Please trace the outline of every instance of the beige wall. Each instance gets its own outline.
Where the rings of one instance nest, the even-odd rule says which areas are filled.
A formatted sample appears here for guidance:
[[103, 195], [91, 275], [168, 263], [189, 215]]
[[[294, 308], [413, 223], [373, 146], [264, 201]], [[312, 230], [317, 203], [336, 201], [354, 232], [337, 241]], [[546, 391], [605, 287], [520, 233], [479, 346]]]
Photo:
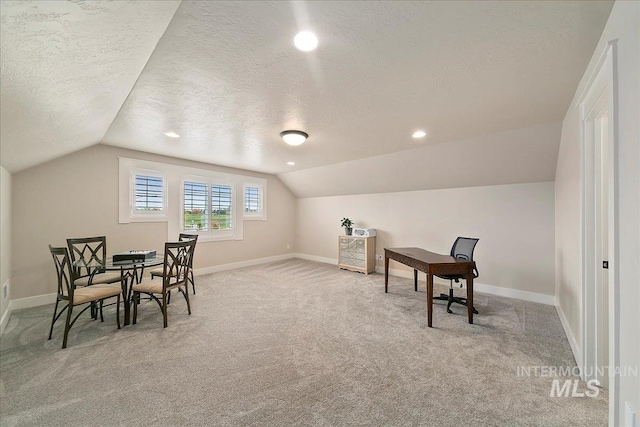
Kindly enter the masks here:
[[[619, 208], [615, 218], [619, 228], [617, 269], [619, 274], [619, 313], [620, 317], [618, 353], [620, 367], [638, 367], [640, 363], [640, 311], [637, 306], [640, 299], [640, 67], [640, 2], [617, 1], [614, 6], [601, 38], [576, 92], [574, 99], [565, 116], [556, 176], [556, 272], [558, 305], [565, 314], [570, 331], [580, 346], [582, 337], [581, 312], [581, 216], [581, 126], [578, 105], [580, 98], [607, 43], [611, 40], [618, 39], [618, 153], [616, 159], [618, 166], [618, 192]], [[629, 402], [636, 413], [636, 420], [640, 413], [640, 381], [637, 377], [623, 376], [619, 379], [619, 396], [616, 409], [619, 418], [615, 421], [615, 425], [624, 425], [624, 402]]]
[[[66, 245], [66, 238], [106, 235], [108, 253], [138, 248], [161, 248], [167, 238], [167, 223], [118, 223], [118, 156], [133, 158], [267, 178], [267, 221], [244, 221], [244, 237], [242, 241], [198, 242], [194, 264], [195, 269], [291, 253], [295, 239], [295, 199], [289, 190], [274, 176], [232, 169], [138, 152], [102, 145], [98, 145], [14, 174], [13, 179], [13, 272], [12, 287], [14, 299], [56, 292], [54, 268], [47, 245]], [[285, 249], [289, 242], [291, 250]]]
[[[477, 283], [550, 295], [554, 295], [554, 191], [552, 182], [538, 183], [362, 195], [308, 198], [298, 199], [297, 238], [296, 248], [300, 253], [333, 259], [337, 259], [337, 236], [343, 233], [339, 222], [345, 216], [351, 218], [358, 227], [368, 227], [377, 229], [376, 253], [384, 255], [384, 247], [418, 246], [435, 252], [448, 253], [456, 236], [479, 237], [475, 255], [480, 274]], [[404, 268], [397, 264], [394, 268]]]
[[11, 240], [12, 234], [11, 230], [12, 226], [11, 215], [11, 192], [12, 178], [9, 172], [0, 166], [0, 320], [4, 317], [11, 296], [9, 292], [6, 299], [2, 297], [2, 286], [10, 280], [11, 276]]

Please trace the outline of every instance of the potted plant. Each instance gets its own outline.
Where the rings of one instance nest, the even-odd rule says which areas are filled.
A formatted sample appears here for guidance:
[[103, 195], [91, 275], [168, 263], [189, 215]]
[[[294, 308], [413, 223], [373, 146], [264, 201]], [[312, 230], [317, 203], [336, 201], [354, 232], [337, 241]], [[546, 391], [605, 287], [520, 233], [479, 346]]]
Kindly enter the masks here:
[[353, 222], [348, 218], [343, 218], [341, 221], [341, 226], [344, 227], [346, 236], [347, 235], [352, 235], [352, 228]]

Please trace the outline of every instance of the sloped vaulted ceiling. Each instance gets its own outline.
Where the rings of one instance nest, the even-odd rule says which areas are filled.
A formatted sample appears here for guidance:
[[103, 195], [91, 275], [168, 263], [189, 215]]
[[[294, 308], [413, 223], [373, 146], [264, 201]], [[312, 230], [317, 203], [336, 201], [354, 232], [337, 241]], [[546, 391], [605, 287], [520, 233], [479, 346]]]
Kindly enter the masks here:
[[[444, 153], [438, 164], [455, 166], [456, 154], [475, 144], [504, 145], [503, 136], [480, 138], [522, 128], [516, 139], [530, 150], [541, 150], [530, 170], [545, 171], [534, 175], [509, 167], [485, 182], [502, 183], [553, 179], [560, 122], [604, 26], [612, 3], [587, 1], [519, 2], [478, 1], [408, 2], [210, 2], [185, 0], [178, 5], [167, 2], [100, 2], [2, 3], [2, 164], [13, 171], [98, 142], [133, 149], [280, 175], [298, 195], [320, 195], [329, 190], [319, 177], [345, 170], [355, 175], [375, 163], [394, 165], [394, 185], [376, 187], [389, 192], [412, 188], [417, 179], [398, 165], [415, 150], [435, 150]], [[299, 30], [314, 30], [320, 41], [317, 50], [307, 53], [296, 50], [291, 41]], [[311, 134], [304, 146], [288, 147], [278, 136], [282, 130], [294, 128]], [[461, 181], [438, 180], [437, 188], [476, 182], [473, 173]], [[508, 146], [499, 164], [513, 164], [508, 157], [523, 153]], [[427, 138], [415, 141], [410, 134], [417, 129], [427, 130]], [[427, 174], [418, 177], [427, 187], [435, 185]], [[168, 130], [182, 135], [178, 140], [163, 136]], [[372, 188], [351, 190], [371, 193]], [[536, 125], [545, 128], [535, 136]]]
[[0, 117], [0, 154], [2, 166], [13, 172], [92, 145], [99, 143], [122, 105], [168, 24], [180, 2], [176, 1], [141, 2], [135, 1], [4, 1], [0, 3], [1, 80]]

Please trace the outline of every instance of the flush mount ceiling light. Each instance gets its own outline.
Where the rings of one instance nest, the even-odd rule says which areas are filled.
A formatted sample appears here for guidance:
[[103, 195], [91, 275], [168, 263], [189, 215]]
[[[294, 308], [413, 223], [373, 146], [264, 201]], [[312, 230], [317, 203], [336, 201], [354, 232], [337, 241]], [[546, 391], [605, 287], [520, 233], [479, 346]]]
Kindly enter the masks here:
[[312, 51], [317, 48], [318, 42], [318, 38], [311, 32], [307, 31], [303, 31], [299, 33], [294, 37], [294, 45], [300, 50], [305, 52]]
[[426, 136], [426, 132], [421, 130], [420, 130], [413, 133], [412, 137], [418, 139], [418, 138], [422, 138]]
[[179, 138], [180, 136], [180, 135], [174, 132], [165, 132], [164, 135], [171, 138]]
[[295, 162], [291, 161], [287, 162], [286, 164], [290, 166], [294, 166], [295, 164]]
[[295, 130], [287, 130], [280, 133], [280, 135], [284, 141], [288, 144], [292, 146], [296, 146], [300, 145], [305, 142], [309, 135], [303, 131]]

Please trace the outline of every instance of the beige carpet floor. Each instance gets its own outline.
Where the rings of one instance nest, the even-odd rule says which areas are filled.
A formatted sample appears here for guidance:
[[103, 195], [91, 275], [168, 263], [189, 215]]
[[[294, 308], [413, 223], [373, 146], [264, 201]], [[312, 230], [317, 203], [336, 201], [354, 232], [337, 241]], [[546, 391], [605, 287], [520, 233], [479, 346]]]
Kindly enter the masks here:
[[384, 293], [384, 276], [347, 272], [325, 264], [296, 259], [196, 277], [197, 293], [192, 299], [193, 315], [187, 316], [185, 301], [175, 295], [169, 309], [169, 328], [162, 329], [162, 316], [155, 302], [142, 302], [138, 324], [116, 330], [114, 307], [105, 311], [105, 323], [91, 321], [87, 312], [71, 330], [69, 348], [61, 350], [63, 322], [56, 324], [52, 341], [46, 340], [53, 305], [14, 311], [0, 342], [0, 425], [5, 426], [101, 426], [105, 425], [226, 426], [602, 426], [607, 424], [607, 392], [601, 392], [597, 398], [549, 397], [553, 378], [518, 376], [521, 366], [572, 366], [576, 365], [554, 307], [477, 293], [475, 325], [467, 324], [465, 307], [456, 307], [450, 315], [440, 303], [434, 309], [434, 328], [426, 328], [425, 284], [415, 293], [411, 279], [391, 278], [389, 294]]

